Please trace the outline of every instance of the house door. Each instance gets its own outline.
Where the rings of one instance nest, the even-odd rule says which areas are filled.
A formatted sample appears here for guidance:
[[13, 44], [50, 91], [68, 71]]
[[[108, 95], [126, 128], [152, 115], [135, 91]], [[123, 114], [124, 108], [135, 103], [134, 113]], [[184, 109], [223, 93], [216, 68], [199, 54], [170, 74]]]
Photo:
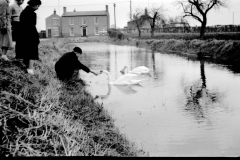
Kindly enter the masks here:
[[83, 35], [85, 38], [86, 34], [86, 27], [83, 27]]
[[49, 38], [52, 37], [51, 34], [51, 29], [48, 29], [48, 36]]

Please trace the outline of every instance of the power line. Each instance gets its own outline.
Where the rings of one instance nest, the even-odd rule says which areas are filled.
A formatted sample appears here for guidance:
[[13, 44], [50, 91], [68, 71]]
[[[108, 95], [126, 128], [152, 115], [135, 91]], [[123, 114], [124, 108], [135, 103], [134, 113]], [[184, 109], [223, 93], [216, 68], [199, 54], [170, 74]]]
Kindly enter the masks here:
[[69, 5], [55, 6], [40, 6], [43, 7], [65, 7], [78, 6], [91, 6], [98, 5], [102, 5], [106, 4], [104, 5], [109, 4], [120, 3], [124, 3], [128, 2], [129, 4], [129, 1], [122, 1], [124, 2], [119, 2], [109, 3], [105, 3], [93, 4], [79, 5]]

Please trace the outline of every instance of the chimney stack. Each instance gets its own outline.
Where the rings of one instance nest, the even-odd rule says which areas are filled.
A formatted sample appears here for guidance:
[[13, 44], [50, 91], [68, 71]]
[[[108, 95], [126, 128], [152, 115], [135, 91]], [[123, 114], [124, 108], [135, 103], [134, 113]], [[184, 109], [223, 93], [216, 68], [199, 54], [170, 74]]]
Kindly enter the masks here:
[[66, 13], [66, 7], [63, 7], [63, 13]]
[[106, 5], [106, 12], [108, 12], [108, 5]]
[[56, 10], [54, 8], [54, 14], [56, 14]]
[[145, 15], [148, 15], [148, 10], [149, 9], [145, 8]]

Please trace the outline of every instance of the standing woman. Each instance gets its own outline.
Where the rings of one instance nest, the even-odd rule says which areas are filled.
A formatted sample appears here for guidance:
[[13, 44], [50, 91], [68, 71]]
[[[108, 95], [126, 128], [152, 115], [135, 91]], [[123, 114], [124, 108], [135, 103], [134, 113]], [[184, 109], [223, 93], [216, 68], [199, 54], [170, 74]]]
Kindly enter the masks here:
[[8, 50], [11, 49], [12, 49], [12, 41], [11, 28], [10, 9], [9, 4], [9, 0], [0, 0], [0, 46], [2, 50], [2, 53], [1, 58], [5, 60], [9, 60], [6, 55]]
[[16, 40], [18, 36], [19, 31], [20, 33], [19, 29], [19, 25], [20, 13], [21, 13], [23, 9], [21, 5], [23, 4], [24, 0], [15, 0], [14, 5], [13, 3], [10, 7], [11, 18], [12, 34], [12, 40], [15, 41], [16, 41]]
[[16, 54], [18, 59], [23, 59], [23, 63], [26, 65], [28, 73], [34, 75], [33, 64], [34, 64], [34, 60], [39, 60], [38, 48], [39, 42], [40, 44], [39, 35], [36, 26], [37, 20], [37, 16], [35, 12], [39, 7], [41, 5], [41, 1], [39, 0], [30, 0], [26, 3], [28, 4], [25, 9], [21, 12], [20, 17], [20, 28], [19, 37], [16, 42]]

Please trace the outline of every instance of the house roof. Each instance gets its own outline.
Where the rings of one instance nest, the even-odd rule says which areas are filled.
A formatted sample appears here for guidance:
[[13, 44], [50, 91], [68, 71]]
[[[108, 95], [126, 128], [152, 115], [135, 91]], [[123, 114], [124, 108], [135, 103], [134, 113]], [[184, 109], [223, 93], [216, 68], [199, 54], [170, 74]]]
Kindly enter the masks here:
[[56, 17], [58, 17], [59, 19], [60, 16], [56, 14], [52, 13], [54, 14], [52, 14], [44, 19], [47, 19], [53, 16]]
[[107, 15], [107, 12], [105, 11], [79, 11], [75, 12], [66, 12], [62, 14], [62, 17], [68, 17], [83, 16], [103, 16]]

